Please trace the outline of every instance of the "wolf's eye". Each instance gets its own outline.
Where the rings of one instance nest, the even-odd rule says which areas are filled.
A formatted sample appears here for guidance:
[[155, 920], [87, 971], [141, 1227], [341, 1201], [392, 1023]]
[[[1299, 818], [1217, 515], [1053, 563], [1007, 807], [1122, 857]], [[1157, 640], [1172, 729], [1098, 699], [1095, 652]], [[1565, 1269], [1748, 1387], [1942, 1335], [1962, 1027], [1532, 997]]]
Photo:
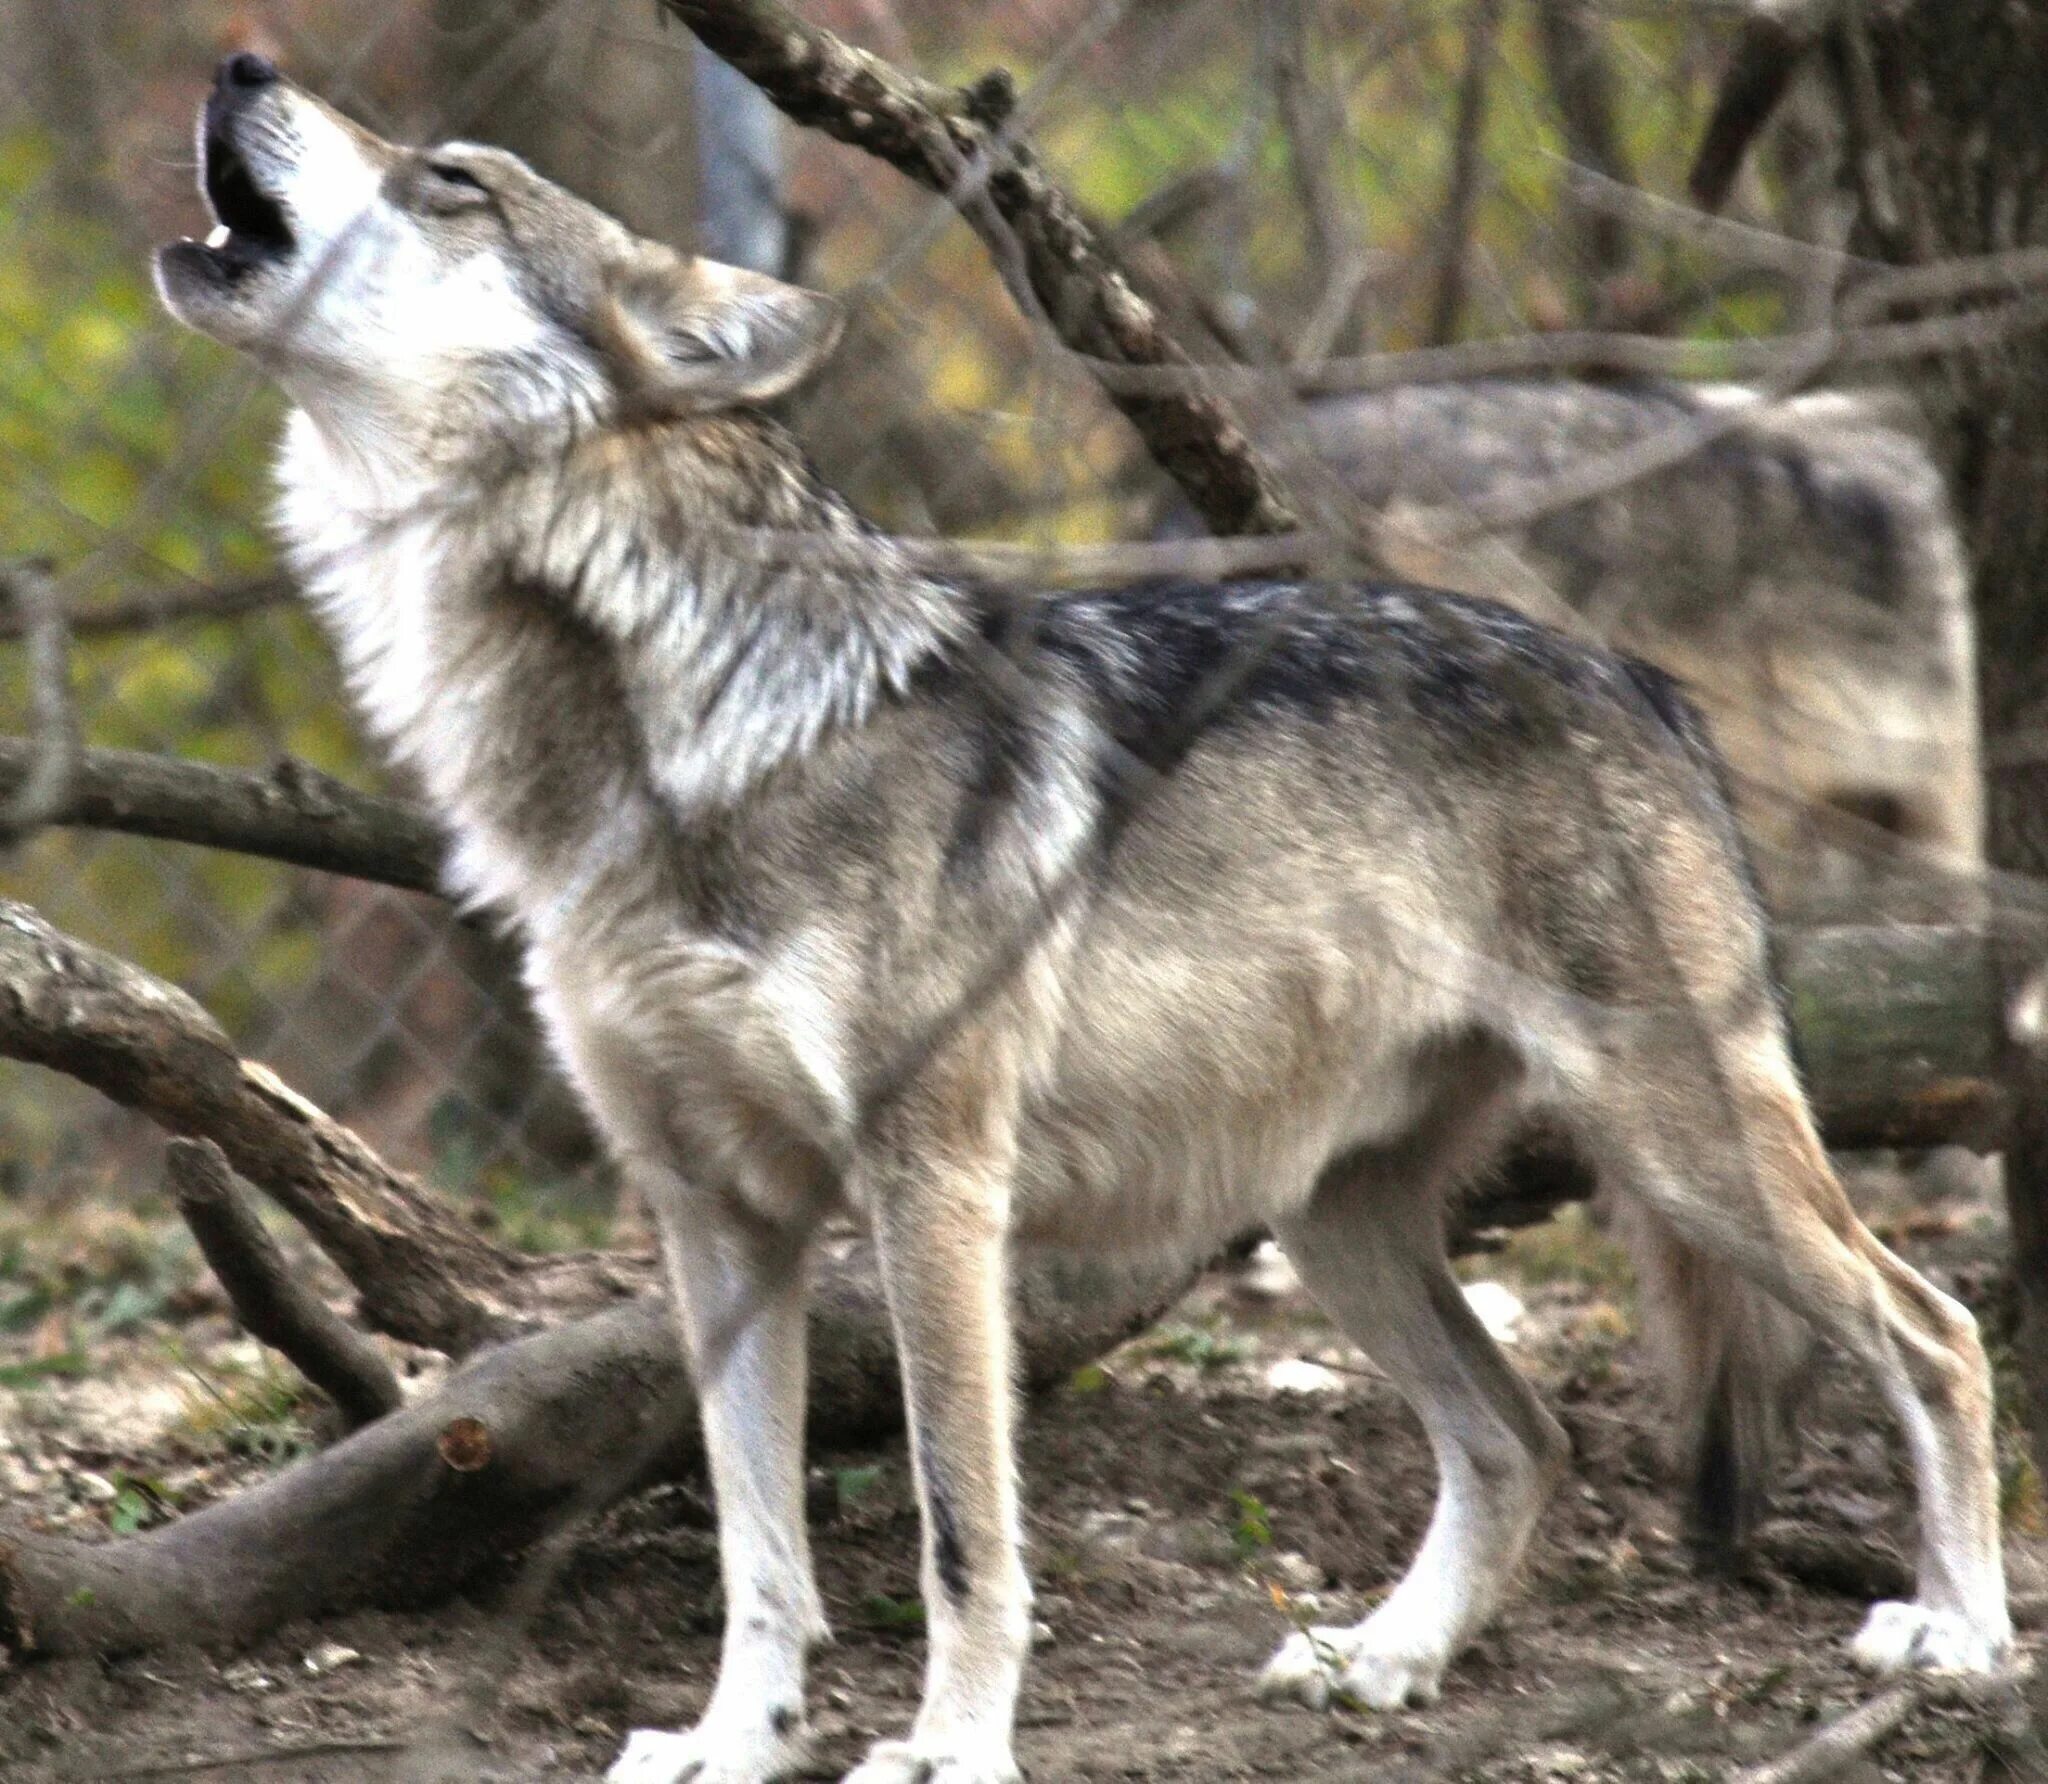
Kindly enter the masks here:
[[468, 168], [458, 163], [441, 161], [428, 163], [426, 170], [432, 180], [432, 196], [445, 204], [456, 206], [487, 201], [491, 196], [490, 189]]

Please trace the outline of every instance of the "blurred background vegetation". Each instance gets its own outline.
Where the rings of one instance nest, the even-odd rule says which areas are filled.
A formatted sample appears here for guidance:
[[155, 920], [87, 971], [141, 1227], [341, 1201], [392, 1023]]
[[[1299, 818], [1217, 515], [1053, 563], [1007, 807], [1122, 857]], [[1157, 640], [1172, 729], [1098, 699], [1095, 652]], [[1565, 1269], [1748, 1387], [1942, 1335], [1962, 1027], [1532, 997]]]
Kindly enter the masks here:
[[[159, 622], [80, 632], [72, 670], [89, 741], [259, 768], [286, 754], [364, 786], [383, 779], [349, 724], [327, 648], [302, 613], [267, 596], [266, 453], [278, 405], [246, 367], [164, 319], [147, 288], [148, 246], [206, 226], [194, 188], [190, 117], [221, 51], [252, 46], [382, 130], [406, 137], [465, 135], [506, 142], [649, 233], [687, 242], [697, 225], [700, 144], [717, 148], [732, 88], [704, 80], [692, 42], [647, 0], [89, 0], [0, 3], [0, 556], [48, 556], [76, 616], [140, 605]], [[1574, 202], [1570, 164], [1589, 160], [1653, 192], [1678, 193], [1733, 29], [1726, 7], [1583, 5], [1557, 0], [1402, 0], [1269, 6], [1257, 0], [1031, 0], [971, 9], [943, 0], [818, 0], [804, 11], [932, 78], [964, 82], [1001, 63], [1026, 91], [1024, 121], [1061, 177], [1132, 249], [1177, 263], [1214, 328], [1256, 361], [1596, 323], [1713, 339], [1781, 328], [1788, 292], [1654, 235], [1626, 233]], [[0, 885], [74, 931], [188, 987], [253, 1054], [386, 1148], [545, 1242], [598, 1222], [606, 1201], [573, 1116], [539, 1070], [501, 955], [433, 902], [225, 854], [55, 829], [0, 857]], [[1034, 341], [967, 230], [890, 172], [817, 136], [788, 130], [779, 141], [782, 270], [859, 298], [861, 340], [807, 411], [825, 465], [890, 525], [1042, 542], [1141, 535], [1161, 494], [1158, 475], [1083, 372]], [[155, 1143], [72, 1084], [0, 1065], [0, 1191], [27, 1199], [122, 1191], [155, 1166]], [[1805, 201], [1795, 120], [1736, 203], [1779, 215]], [[26, 728], [20, 650], [0, 645], [0, 731]], [[1447, 292], [1446, 213], [1463, 205], [1467, 243]], [[241, 611], [193, 617], [220, 590]]]

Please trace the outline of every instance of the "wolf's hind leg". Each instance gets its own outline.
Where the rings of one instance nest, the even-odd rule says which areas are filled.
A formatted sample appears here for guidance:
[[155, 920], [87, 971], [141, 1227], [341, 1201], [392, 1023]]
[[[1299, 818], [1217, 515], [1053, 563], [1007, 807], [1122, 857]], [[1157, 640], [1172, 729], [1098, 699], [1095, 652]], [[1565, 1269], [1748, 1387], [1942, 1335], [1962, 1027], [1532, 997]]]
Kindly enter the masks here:
[[1826, 1159], [1780, 1039], [1771, 1032], [1720, 1038], [1711, 1069], [1647, 1046], [1573, 1116], [1607, 1181], [1646, 1200], [1680, 1243], [1776, 1296], [1865, 1363], [1904, 1431], [1918, 1486], [1921, 1531], [1915, 1600], [1875, 1606], [1851, 1649], [1862, 1663], [1881, 1670], [1921, 1667], [1979, 1672], [1995, 1669], [2010, 1649], [2011, 1632], [2004, 1592], [1988, 1367], [1972, 1315], [1891, 1254], [1859, 1220]]
[[607, 1776], [608, 1784], [766, 1784], [799, 1771], [807, 1755], [803, 1678], [807, 1649], [828, 1635], [811, 1568], [804, 1509], [802, 1440], [805, 1404], [804, 1263], [801, 1243], [736, 1222], [665, 1174], [638, 1176], [658, 1216], [698, 1395], [718, 1518], [726, 1619], [717, 1683], [698, 1725], [686, 1732], [635, 1730]]
[[1445, 1668], [1486, 1621], [1520, 1562], [1550, 1488], [1568, 1460], [1569, 1441], [1475, 1316], [1448, 1266], [1442, 1237], [1443, 1195], [1484, 1115], [1466, 1109], [1461, 1133], [1440, 1122], [1401, 1149], [1349, 1159], [1327, 1174], [1307, 1212], [1280, 1228], [1281, 1243], [1324, 1310], [1385, 1372], [1422, 1421], [1438, 1464], [1440, 1489], [1431, 1522], [1410, 1568], [1383, 1604], [1355, 1627], [1314, 1629], [1289, 1638], [1260, 1680], [1262, 1693], [1322, 1705], [1334, 1696], [1383, 1710], [1436, 1700]]

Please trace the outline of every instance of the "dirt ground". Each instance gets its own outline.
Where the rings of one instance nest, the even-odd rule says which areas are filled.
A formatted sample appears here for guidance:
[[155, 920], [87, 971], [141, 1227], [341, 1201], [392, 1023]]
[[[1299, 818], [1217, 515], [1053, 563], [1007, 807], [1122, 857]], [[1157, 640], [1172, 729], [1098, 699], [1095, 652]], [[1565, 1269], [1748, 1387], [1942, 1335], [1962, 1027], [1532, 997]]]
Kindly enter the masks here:
[[[1036, 1780], [1718, 1781], [1792, 1747], [1877, 1689], [1842, 1658], [1866, 1597], [1911, 1553], [1909, 1503], [1896, 1449], [1859, 1378], [1833, 1360], [1818, 1368], [1802, 1458], [1780, 1492], [1762, 1557], [1739, 1579], [1703, 1580], [1689, 1566], [1659, 1451], [1659, 1420], [1630, 1331], [1629, 1294], [1604, 1242], [1578, 1219], [1528, 1236], [1468, 1272], [1508, 1287], [1526, 1307], [1512, 1349], [1571, 1431], [1577, 1465], [1542, 1524], [1529, 1573], [1496, 1627], [1454, 1668], [1438, 1707], [1393, 1715], [1260, 1706], [1247, 1681], [1297, 1618], [1352, 1619], [1393, 1580], [1427, 1520], [1433, 1477], [1420, 1431], [1375, 1372], [1280, 1283], [1236, 1273], [1211, 1280], [1166, 1327], [1031, 1408], [1023, 1452], [1040, 1632], [1021, 1712], [1019, 1757]], [[548, 1780], [596, 1777], [629, 1726], [686, 1722], [709, 1690], [719, 1617], [715, 1552], [704, 1498], [679, 1486], [627, 1505], [568, 1544], [550, 1584], [528, 1573], [432, 1613], [362, 1614], [287, 1630], [252, 1650], [29, 1665], [0, 1673], [0, 1779]], [[311, 1441], [305, 1407], [228, 1323], [173, 1239], [133, 1222], [71, 1239], [31, 1234], [0, 1254], [0, 1483], [19, 1517], [112, 1533], [200, 1503]], [[901, 1449], [823, 1459], [811, 1478], [820, 1572], [838, 1637], [813, 1674], [819, 1778], [837, 1778], [877, 1732], [900, 1732], [912, 1710], [922, 1657], [913, 1511]], [[1836, 1776], [1856, 1783], [2048, 1779], [2048, 1751], [2030, 1725], [2030, 1678], [1988, 1688], [1933, 1688], [1901, 1729]], [[1998, 1233], [1982, 1203], [1953, 1203], [1891, 1219], [1904, 1249], [1981, 1307]], [[2004, 1433], [2013, 1588], [2029, 1614], [2048, 1586], [2040, 1491]]]

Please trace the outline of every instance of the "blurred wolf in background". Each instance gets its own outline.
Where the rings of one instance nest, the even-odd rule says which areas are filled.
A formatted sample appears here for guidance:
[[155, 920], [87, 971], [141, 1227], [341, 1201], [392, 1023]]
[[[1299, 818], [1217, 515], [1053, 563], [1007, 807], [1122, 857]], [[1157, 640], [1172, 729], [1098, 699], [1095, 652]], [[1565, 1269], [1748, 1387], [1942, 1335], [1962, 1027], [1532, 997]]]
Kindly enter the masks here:
[[[1488, 379], [1313, 399], [1288, 417], [1384, 525], [1381, 555], [1402, 576], [1511, 603], [1536, 617], [1651, 661], [1684, 680], [1733, 770], [1736, 806], [1771, 907], [1792, 921], [1967, 921], [1981, 913], [1982, 819], [1975, 660], [1965, 558], [1941, 478], [1906, 399], [1880, 393], [1811, 393], [1768, 401], [1735, 386]], [[1679, 463], [1517, 525], [1454, 542], [1444, 537], [1472, 505], [1697, 428], [1712, 434]], [[1200, 530], [1179, 506], [1164, 523], [1170, 537]]]
[[829, 300], [644, 242], [499, 151], [384, 143], [244, 54], [224, 63], [202, 116], [203, 186], [221, 227], [161, 251], [160, 289], [178, 317], [270, 367], [297, 405], [282, 446], [280, 524], [371, 726], [421, 779], [453, 832], [455, 886], [516, 925], [542, 1019], [620, 1165], [657, 1211], [699, 1391], [721, 1526], [727, 1620], [719, 1681], [692, 1731], [633, 1735], [614, 1779], [759, 1784], [805, 1763], [804, 1655], [826, 1629], [803, 1526], [804, 1260], [823, 1221], [850, 1213], [870, 1229], [899, 1339], [921, 1513], [930, 1666], [914, 1728], [870, 1751], [855, 1784], [992, 1784], [1015, 1778], [1011, 1723], [1031, 1628], [1012, 1460], [1005, 1264], [1014, 1245], [1204, 1249], [1255, 1222], [1272, 1223], [1322, 1303], [1416, 1405], [1441, 1467], [1438, 1509], [1409, 1574], [1365, 1622], [1291, 1637], [1265, 1674], [1271, 1692], [1391, 1706], [1429, 1700], [1510, 1579], [1568, 1443], [1468, 1310], [1441, 1248], [1443, 1201], [1526, 1114], [1542, 1111], [1643, 1211], [1649, 1308], [1668, 1324], [1709, 1513], [1726, 1528], [1745, 1509], [1770, 1411], [1769, 1293], [1865, 1361], [1907, 1434], [1921, 1494], [1919, 1596], [1873, 1608], [1854, 1649], [1871, 1666], [1992, 1669], [2008, 1649], [1986, 1362], [1968, 1313], [1896, 1261], [1857, 1220], [1830, 1172], [1795, 1077], [1712, 747], [1668, 678], [1486, 603], [1404, 587], [1269, 581], [1018, 596], [925, 574], [818, 481], [788, 434], [755, 406], [799, 384], [833, 347]]

